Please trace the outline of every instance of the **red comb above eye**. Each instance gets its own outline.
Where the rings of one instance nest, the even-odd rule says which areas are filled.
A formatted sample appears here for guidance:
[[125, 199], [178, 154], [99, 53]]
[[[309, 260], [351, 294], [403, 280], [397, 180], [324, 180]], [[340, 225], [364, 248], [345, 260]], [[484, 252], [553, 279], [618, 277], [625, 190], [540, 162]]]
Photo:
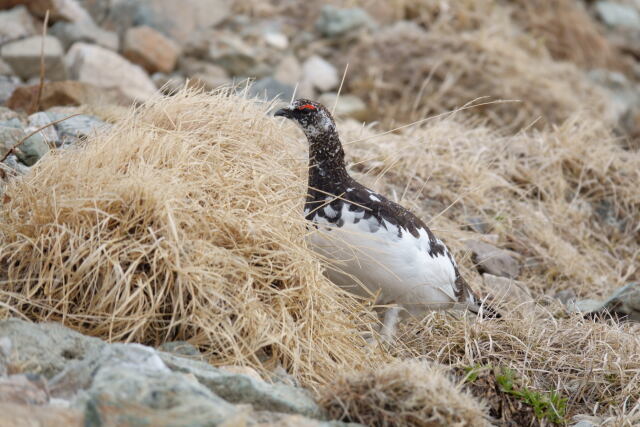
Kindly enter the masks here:
[[299, 105], [298, 110], [310, 109], [308, 110], [316, 110], [316, 107], [310, 104], [305, 104], [300, 106]]

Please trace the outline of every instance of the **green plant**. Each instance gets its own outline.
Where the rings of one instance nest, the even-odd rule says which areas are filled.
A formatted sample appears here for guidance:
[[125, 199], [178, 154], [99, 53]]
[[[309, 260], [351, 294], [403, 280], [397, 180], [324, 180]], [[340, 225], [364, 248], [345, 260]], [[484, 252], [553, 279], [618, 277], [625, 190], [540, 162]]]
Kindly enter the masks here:
[[567, 398], [562, 398], [560, 394], [554, 391], [547, 393], [542, 393], [531, 390], [525, 387], [520, 388], [516, 388], [515, 383], [515, 372], [508, 368], [502, 368], [501, 373], [496, 375], [496, 379], [502, 391], [511, 395], [518, 397], [533, 408], [537, 418], [541, 419], [545, 418], [549, 421], [556, 424], [560, 424], [564, 422], [566, 408]]

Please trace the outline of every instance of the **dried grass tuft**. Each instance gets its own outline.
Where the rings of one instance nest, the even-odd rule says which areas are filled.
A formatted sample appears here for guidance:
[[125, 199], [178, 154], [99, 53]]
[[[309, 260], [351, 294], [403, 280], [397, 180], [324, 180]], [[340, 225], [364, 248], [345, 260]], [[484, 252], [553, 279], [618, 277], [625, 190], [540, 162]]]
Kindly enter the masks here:
[[331, 418], [349, 422], [355, 422], [370, 426], [484, 426], [489, 425], [485, 416], [485, 408], [467, 392], [463, 391], [447, 377], [443, 368], [429, 363], [414, 360], [391, 363], [381, 369], [343, 373], [321, 391], [320, 403], [328, 412]]
[[266, 113], [266, 107], [222, 91], [211, 95], [185, 91], [175, 96], [156, 100], [125, 116], [111, 132], [92, 139], [77, 149], [55, 152], [38, 163], [31, 173], [7, 186], [0, 212], [0, 269], [4, 278], [0, 292], [0, 306], [36, 321], [59, 321], [81, 332], [111, 340], [140, 342], [153, 345], [172, 340], [187, 340], [203, 349], [213, 363], [249, 365], [263, 371], [280, 364], [308, 386], [323, 382], [339, 367], [372, 367], [385, 357], [367, 353], [361, 334], [372, 320], [357, 302], [342, 293], [323, 277], [321, 267], [304, 245], [305, 225], [301, 212], [306, 187], [304, 147], [290, 137]]

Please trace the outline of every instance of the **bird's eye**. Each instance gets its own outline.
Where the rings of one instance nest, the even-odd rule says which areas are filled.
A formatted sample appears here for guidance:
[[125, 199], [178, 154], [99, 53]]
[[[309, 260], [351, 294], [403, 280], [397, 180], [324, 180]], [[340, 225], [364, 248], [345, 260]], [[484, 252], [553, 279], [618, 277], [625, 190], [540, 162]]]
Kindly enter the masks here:
[[310, 104], [306, 104], [299, 106], [297, 109], [300, 111], [308, 110], [310, 111], [318, 109], [314, 106]]

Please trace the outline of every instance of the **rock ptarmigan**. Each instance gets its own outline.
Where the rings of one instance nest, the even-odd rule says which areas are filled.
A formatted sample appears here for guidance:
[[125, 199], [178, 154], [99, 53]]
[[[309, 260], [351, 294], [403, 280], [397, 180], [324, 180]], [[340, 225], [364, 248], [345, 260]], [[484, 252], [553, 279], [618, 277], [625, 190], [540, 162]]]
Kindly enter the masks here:
[[278, 110], [275, 114], [292, 120], [300, 125], [309, 142], [309, 167], [308, 190], [305, 212], [306, 219], [315, 223], [315, 230], [309, 235], [310, 246], [330, 263], [329, 278], [338, 285], [358, 295], [379, 294], [379, 303], [396, 305], [385, 313], [382, 333], [387, 338], [393, 336], [400, 309], [418, 316], [428, 310], [464, 308], [487, 317], [500, 317], [495, 311], [481, 302], [461, 276], [456, 263], [448, 249], [419, 218], [403, 207], [355, 181], [346, 170], [342, 145], [330, 112], [322, 104], [299, 98], [286, 108]]

